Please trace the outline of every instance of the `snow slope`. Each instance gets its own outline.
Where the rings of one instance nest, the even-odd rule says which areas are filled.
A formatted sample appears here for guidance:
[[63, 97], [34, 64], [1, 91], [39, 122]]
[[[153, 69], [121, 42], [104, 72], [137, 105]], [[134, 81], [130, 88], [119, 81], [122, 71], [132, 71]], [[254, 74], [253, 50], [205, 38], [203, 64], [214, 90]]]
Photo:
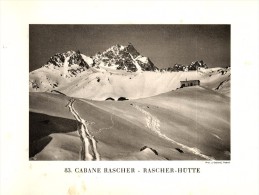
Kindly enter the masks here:
[[[178, 90], [143, 99], [123, 101], [94, 101], [83, 99], [77, 99], [74, 103], [74, 107], [81, 117], [89, 123], [88, 129], [97, 141], [97, 148], [100, 154], [101, 160], [209, 160], [213, 159], [230, 160], [230, 98], [215, 91], [210, 89], [196, 86], [196, 87], [183, 88]], [[66, 106], [71, 98], [67, 96], [57, 94], [45, 93], [30, 93], [30, 158], [36, 160], [79, 160], [81, 144], [80, 138], [76, 131], [77, 129], [76, 122], [69, 110]], [[149, 149], [145, 150], [141, 150], [143, 147], [152, 148], [158, 153], [156, 154]]]
[[[50, 92], [54, 89], [66, 94], [66, 95], [80, 98], [84, 98], [96, 100], [104, 100], [110, 97], [117, 100], [120, 97], [126, 97], [129, 99], [135, 99], [148, 97], [174, 90], [180, 87], [180, 81], [189, 80], [200, 80], [202, 86], [204, 86], [213, 89], [217, 88], [220, 83], [229, 79], [230, 74], [230, 70], [225, 70], [226, 74], [222, 74], [218, 69], [206, 69], [206, 72], [191, 71], [187, 72], [154, 72], [148, 71], [137, 73], [139, 72], [127, 72], [120, 70], [103, 70], [101, 71], [97, 69], [91, 68], [79, 74], [75, 77], [65, 78], [58, 74], [58, 70], [51, 70], [44, 68], [31, 72], [30, 75], [31, 84], [30, 89], [31, 92], [46, 91]], [[37, 83], [38, 88], [33, 88], [32, 83]]]

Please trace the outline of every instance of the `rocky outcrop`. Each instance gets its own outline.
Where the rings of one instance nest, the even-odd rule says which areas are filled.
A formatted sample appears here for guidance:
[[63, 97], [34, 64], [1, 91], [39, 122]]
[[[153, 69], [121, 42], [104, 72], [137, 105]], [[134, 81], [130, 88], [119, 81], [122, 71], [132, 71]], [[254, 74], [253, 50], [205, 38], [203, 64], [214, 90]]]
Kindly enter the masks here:
[[119, 96], [118, 101], [122, 101], [129, 100], [125, 97], [120, 97]]
[[114, 101], [114, 98], [108, 97], [110, 98], [106, 98], [106, 102], [108, 100]]
[[195, 61], [188, 65], [179, 64], [175, 64], [171, 67], [169, 67], [162, 70], [172, 72], [183, 71], [193, 71], [201, 69], [199, 68], [203, 68], [207, 69], [209, 67], [202, 61], [204, 60], [199, 60], [201, 61]]
[[97, 67], [105, 67], [120, 70], [125, 70], [130, 72], [145, 71], [154, 71], [159, 69], [154, 65], [150, 59], [141, 55], [140, 54], [130, 42], [128, 46], [123, 46], [118, 44], [114, 46], [113, 46], [102, 53], [98, 52], [97, 54], [93, 56], [94, 65]]
[[67, 60], [68, 64], [67, 62], [68, 67], [71, 67], [71, 65], [79, 65], [80, 67], [89, 68], [89, 64], [84, 60], [79, 50], [77, 51], [70, 51], [63, 53], [58, 53], [51, 57], [47, 62], [45, 66], [46, 67], [53, 64], [54, 65], [58, 67], [61, 67], [65, 65], [65, 61]]
[[151, 151], [156, 155], [158, 155], [158, 152], [154, 149], [150, 147], [146, 146], [143, 147], [139, 150], [141, 151], [145, 151], [150, 150]]

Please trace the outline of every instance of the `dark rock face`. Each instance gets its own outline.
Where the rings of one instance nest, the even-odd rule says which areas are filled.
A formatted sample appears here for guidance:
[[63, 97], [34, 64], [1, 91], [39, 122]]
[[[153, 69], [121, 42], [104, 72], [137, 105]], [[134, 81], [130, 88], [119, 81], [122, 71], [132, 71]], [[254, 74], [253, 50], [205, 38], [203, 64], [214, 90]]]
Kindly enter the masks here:
[[148, 57], [148, 62], [146, 63], [144, 63], [139, 60], [137, 60], [139, 64], [143, 71], [154, 71], [158, 70], [158, 69]]
[[114, 101], [114, 99], [110, 97], [105, 99], [107, 100], [105, 101], [110, 100]]
[[[98, 69], [102, 66], [108, 67], [119, 70], [125, 70], [129, 72], [144, 71], [154, 71], [159, 70], [153, 63], [150, 59], [141, 55], [131, 43], [126, 46], [118, 45], [120, 44], [115, 45], [103, 52], [99, 52], [95, 54], [92, 58], [93, 61], [91, 65], [92, 66]], [[81, 72], [90, 67], [87, 63], [82, 56], [81, 52], [79, 51], [70, 51], [63, 53], [58, 53], [51, 57], [44, 66], [48, 68], [52, 64], [57, 67], [62, 67], [67, 64], [69, 68], [70, 67], [75, 64], [79, 66], [79, 68], [70, 70], [70, 75], [75, 75]]]
[[130, 42], [129, 44], [126, 48], [126, 52], [130, 53], [134, 58], [135, 58], [141, 54], [134, 48], [134, 47]]
[[68, 56], [68, 65], [69, 67], [74, 64], [76, 64], [80, 66], [88, 69], [89, 67], [89, 65], [84, 60], [81, 55], [80, 51], [74, 52], [76, 51], [69, 51], [65, 53], [58, 53], [53, 56], [47, 61], [47, 65], [53, 64], [54, 65], [60, 67], [64, 66], [65, 61]]
[[207, 66], [203, 61], [204, 60], [202, 60], [193, 62], [188, 66], [188, 70], [198, 70], [199, 67], [205, 68], [209, 68]]
[[56, 54], [49, 59], [47, 63], [48, 64], [54, 64], [54, 65], [59, 67], [62, 66], [65, 61], [65, 57], [64, 54], [58, 53]]
[[128, 100], [128, 99], [124, 97], [120, 97], [119, 99], [118, 97], [118, 101], [123, 101]]
[[184, 71], [194, 71], [200, 69], [198, 68], [203, 68], [207, 69], [209, 67], [202, 61], [204, 60], [199, 60], [201, 61], [196, 61], [191, 63], [190, 65], [176, 64], [171, 67], [169, 67], [163, 70], [171, 72]]
[[[59, 67], [66, 67], [68, 72], [64, 73], [66, 76], [67, 77], [75, 77], [77, 74], [89, 69], [90, 66], [89, 65], [84, 59], [82, 55], [79, 50], [77, 52], [73, 51], [69, 51], [64, 53], [58, 53], [53, 56], [49, 59], [44, 67], [49, 68], [53, 65], [54, 65], [54, 68]], [[76, 66], [73, 66], [74, 65]]]
[[167, 71], [173, 72], [174, 70], [174, 72], [179, 71], [183, 71], [185, 67], [185, 66], [181, 64], [176, 64], [172, 67], [167, 68]]
[[[118, 45], [120, 44], [115, 45], [101, 53], [101, 52], [96, 53], [95, 55], [90, 58], [89, 57], [90, 63], [80, 51], [69, 51], [62, 53], [58, 53], [52, 56], [43, 67], [52, 68], [53, 65], [55, 68], [59, 67], [63, 67], [67, 68], [67, 73], [64, 74], [69, 77], [73, 77], [82, 72], [90, 68], [90, 66], [94, 67], [97, 69], [104, 67], [120, 70], [124, 70], [129, 72], [146, 71], [154, 71], [159, 70], [153, 63], [150, 59], [141, 55], [131, 43], [126, 46]], [[78, 66], [72, 66], [76, 64]]]
[[138, 71], [137, 65], [138, 66], [140, 66], [141, 70], [144, 71], [154, 71], [159, 69], [152, 63], [150, 59], [146, 58], [147, 59], [146, 63], [138, 59], [142, 57], [140, 54], [130, 42], [128, 46], [123, 46], [118, 44], [114, 46], [113, 46], [102, 53], [98, 52], [94, 57], [93, 55], [94, 64], [98, 65], [100, 64], [104, 65], [108, 67], [115, 67], [116, 65], [116, 69], [121, 70], [126, 70], [130, 72], [134, 72]]
[[150, 147], [146, 146], [143, 147], [139, 150], [142, 151], [148, 148], [152, 151], [154, 152], [154, 154], [158, 155], [158, 152], [154, 149]]
[[180, 153], [184, 153], [181, 149], [177, 148], [174, 148]]
[[89, 66], [84, 60], [80, 54], [81, 53], [76, 53], [74, 54], [71, 56], [70, 55], [69, 62], [68, 60], [70, 66], [74, 64], [77, 64], [82, 67], [86, 67], [88, 70]]

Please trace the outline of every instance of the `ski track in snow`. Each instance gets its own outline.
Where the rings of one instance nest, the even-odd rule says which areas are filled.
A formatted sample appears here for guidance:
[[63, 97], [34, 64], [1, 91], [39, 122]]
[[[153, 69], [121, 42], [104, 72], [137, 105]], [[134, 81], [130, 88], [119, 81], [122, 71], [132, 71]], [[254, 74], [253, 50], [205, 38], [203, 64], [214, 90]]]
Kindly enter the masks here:
[[[81, 118], [79, 114], [75, 109], [73, 105], [73, 103], [76, 101], [73, 99], [69, 101], [68, 106], [70, 111], [73, 115], [79, 124], [77, 130], [80, 136], [80, 138], [82, 142], [82, 148], [80, 154], [80, 159], [83, 160], [94, 160], [99, 161], [100, 159], [100, 155], [97, 149], [96, 142], [95, 138], [90, 134], [88, 129], [87, 126], [88, 122]], [[91, 154], [90, 150], [92, 151], [93, 155]]]
[[192, 148], [178, 142], [168, 137], [164, 134], [161, 133], [160, 128], [160, 123], [159, 119], [158, 119], [150, 113], [146, 111], [137, 105], [133, 105], [133, 107], [142, 113], [146, 116], [146, 127], [154, 132], [160, 137], [172, 143], [176, 144], [194, 154], [203, 158], [207, 160], [215, 160], [215, 159], [206, 155], [202, 154], [200, 150], [196, 148]]
[[103, 131], [104, 130], [108, 130], [112, 128], [113, 128], [114, 124], [114, 122], [111, 114], [111, 119], [110, 117], [112, 125], [111, 126], [98, 129], [97, 133], [99, 133]]
[[[96, 134], [100, 133], [104, 130], [108, 130], [113, 128], [114, 127], [114, 123], [113, 118], [114, 113], [112, 112], [111, 116], [110, 114], [111, 125], [109, 127], [105, 127], [101, 128], [96, 131]], [[85, 100], [86, 99], [78, 99], [80, 100], [87, 103], [88, 104], [98, 108], [100, 108], [94, 104], [90, 102]]]
[[214, 134], [212, 134], [213, 136], [220, 140], [222, 140], [218, 135]]

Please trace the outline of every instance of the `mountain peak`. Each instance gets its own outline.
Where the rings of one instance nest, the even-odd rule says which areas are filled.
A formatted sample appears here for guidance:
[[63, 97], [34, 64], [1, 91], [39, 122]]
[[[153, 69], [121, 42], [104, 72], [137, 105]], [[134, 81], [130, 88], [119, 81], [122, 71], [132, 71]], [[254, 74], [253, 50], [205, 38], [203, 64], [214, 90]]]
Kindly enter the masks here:
[[131, 71], [129, 72], [150, 71], [154, 71], [159, 69], [152, 63], [150, 59], [141, 55], [131, 43], [130, 43], [126, 46], [125, 46], [118, 44], [112, 46], [106, 50], [102, 53], [98, 52], [97, 54], [93, 56], [94, 64], [98, 67], [113, 69]]
[[84, 55], [78, 50], [76, 51], [71, 50], [63, 53], [57, 53], [51, 57], [43, 67], [50, 69], [53, 69], [60, 70], [60, 71], [64, 77], [71, 77], [75, 76], [79, 73], [86, 70], [87, 69], [93, 64], [93, 60], [91, 58]]
[[128, 43], [126, 46], [119, 44], [114, 45], [107, 49], [103, 52], [97, 52], [93, 57], [88, 57], [83, 54], [78, 50], [76, 51], [72, 50], [62, 53], [57, 53], [51, 57], [43, 67], [50, 69], [60, 69], [63, 73], [61, 74], [68, 77], [75, 76], [79, 73], [83, 71], [92, 67], [99, 69], [116, 70], [124, 70], [130, 72], [153, 71], [159, 70], [152, 62], [149, 58], [141, 55], [133, 45], [132, 43]]
[[76, 64], [80, 66], [83, 66], [89, 68], [89, 64], [87, 62], [84, 58], [85, 56], [82, 54], [81, 54], [79, 50], [75, 51], [71, 50], [63, 53], [57, 53], [51, 57], [50, 58], [47, 62], [45, 66], [46, 67], [48, 67], [52, 65], [59, 67], [63, 67], [67, 62], [68, 67], [69, 66]]

